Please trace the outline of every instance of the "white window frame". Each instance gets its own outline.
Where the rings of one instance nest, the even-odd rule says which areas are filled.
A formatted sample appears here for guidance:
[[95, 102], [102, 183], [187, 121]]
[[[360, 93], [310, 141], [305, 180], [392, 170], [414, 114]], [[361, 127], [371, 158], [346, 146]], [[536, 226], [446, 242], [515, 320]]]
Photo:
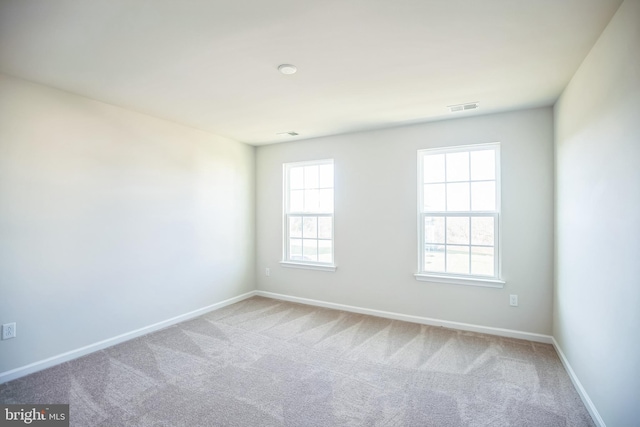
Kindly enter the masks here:
[[[283, 248], [282, 261], [279, 263], [284, 267], [328, 271], [335, 271], [337, 267], [334, 262], [335, 260], [335, 217], [334, 219], [335, 205], [332, 212], [298, 212], [290, 211], [289, 207], [290, 197], [290, 170], [297, 167], [316, 166], [326, 165], [329, 164], [334, 165], [333, 159], [324, 159], [320, 160], [287, 163], [283, 163]], [[291, 260], [289, 244], [290, 240], [289, 233], [289, 218], [292, 217], [330, 217], [332, 222], [331, 233], [332, 250], [330, 262]], [[335, 203], [335, 168], [334, 171], [333, 182], [334, 198]], [[328, 239], [322, 239], [316, 238], [316, 240], [330, 240]]]
[[[501, 185], [500, 162], [500, 142], [480, 144], [418, 150], [417, 185], [418, 199], [418, 272], [414, 275], [417, 280], [429, 282], [502, 288], [506, 282], [502, 279], [501, 232]], [[478, 151], [489, 149], [495, 149], [495, 183], [496, 187], [495, 202], [495, 211], [471, 211], [471, 204], [468, 211], [425, 211], [424, 206], [424, 157], [428, 155]], [[494, 217], [494, 276], [438, 272], [432, 272], [424, 270], [425, 260], [425, 249], [426, 245], [424, 225], [426, 216], [457, 217]], [[474, 182], [469, 175], [469, 182]]]

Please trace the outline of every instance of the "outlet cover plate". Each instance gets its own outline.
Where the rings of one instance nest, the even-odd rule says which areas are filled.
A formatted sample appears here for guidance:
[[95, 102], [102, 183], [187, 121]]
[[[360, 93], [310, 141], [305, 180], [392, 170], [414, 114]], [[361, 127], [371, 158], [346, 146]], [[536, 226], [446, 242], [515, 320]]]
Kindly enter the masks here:
[[17, 337], [16, 336], [16, 324], [14, 321], [13, 323], [3, 324], [2, 327], [2, 340], [4, 340]]

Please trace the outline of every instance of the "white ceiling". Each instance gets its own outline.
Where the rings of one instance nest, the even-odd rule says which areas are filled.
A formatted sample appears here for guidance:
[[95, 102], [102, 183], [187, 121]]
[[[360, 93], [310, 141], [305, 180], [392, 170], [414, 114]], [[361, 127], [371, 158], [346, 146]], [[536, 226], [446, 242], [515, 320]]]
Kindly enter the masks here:
[[[0, 72], [12, 75], [256, 145], [440, 119], [553, 104], [618, 7], [622, 0], [100, 0], [0, 0]], [[479, 111], [448, 114], [447, 105], [480, 101]], [[285, 77], [276, 70], [281, 63], [296, 64], [299, 73]], [[299, 137], [281, 137], [276, 132], [298, 131]]]

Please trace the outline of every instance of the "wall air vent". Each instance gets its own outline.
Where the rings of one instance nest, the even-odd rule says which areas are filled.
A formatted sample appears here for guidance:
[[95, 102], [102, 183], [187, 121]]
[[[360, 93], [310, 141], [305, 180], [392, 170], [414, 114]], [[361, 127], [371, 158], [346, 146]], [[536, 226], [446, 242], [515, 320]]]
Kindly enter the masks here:
[[448, 106], [450, 112], [457, 112], [462, 111], [471, 110], [479, 108], [479, 103], [477, 102], [472, 102], [474, 103], [469, 103], [456, 105], [452, 105]]

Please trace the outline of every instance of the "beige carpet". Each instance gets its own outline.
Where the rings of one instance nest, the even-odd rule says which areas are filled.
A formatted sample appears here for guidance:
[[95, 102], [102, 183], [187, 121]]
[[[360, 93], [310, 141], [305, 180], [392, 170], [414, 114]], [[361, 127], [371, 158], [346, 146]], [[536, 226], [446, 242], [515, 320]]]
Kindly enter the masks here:
[[0, 403], [70, 403], [72, 426], [409, 426], [594, 426], [552, 346], [525, 341], [457, 331], [255, 297], [195, 319], [8, 383], [0, 385]]

